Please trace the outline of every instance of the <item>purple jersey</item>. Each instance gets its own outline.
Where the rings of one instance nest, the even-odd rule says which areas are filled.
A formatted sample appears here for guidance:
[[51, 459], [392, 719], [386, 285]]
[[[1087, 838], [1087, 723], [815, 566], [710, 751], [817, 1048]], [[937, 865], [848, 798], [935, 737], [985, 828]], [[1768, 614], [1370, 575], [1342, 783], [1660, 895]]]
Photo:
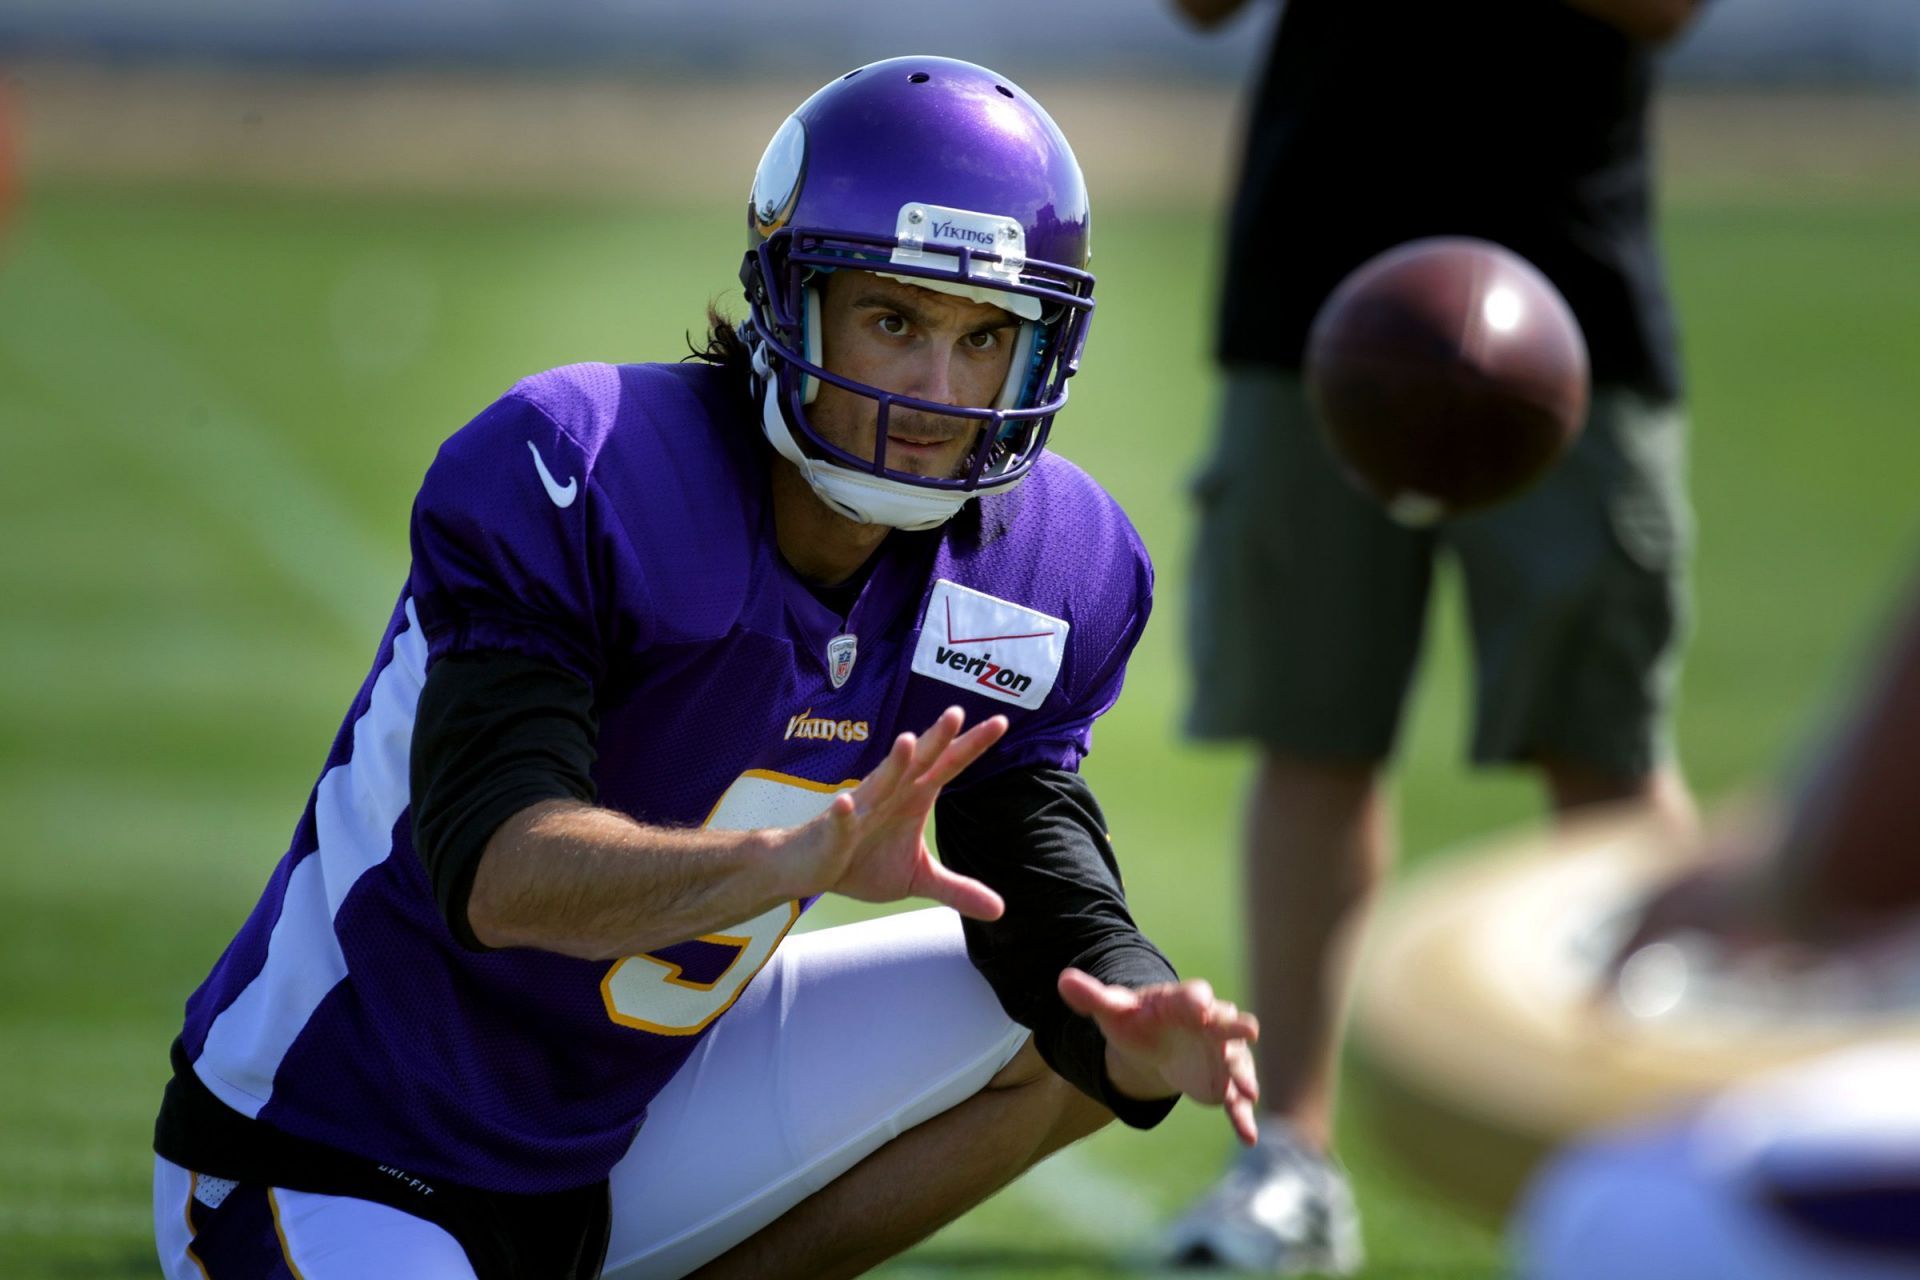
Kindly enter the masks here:
[[973, 505], [938, 531], [892, 535], [846, 617], [825, 605], [787, 568], [775, 545], [768, 489], [770, 454], [709, 367], [577, 365], [526, 379], [443, 445], [414, 504], [410, 580], [292, 841], [254, 912], [188, 1006], [183, 1042], [198, 1076], [225, 1104], [287, 1132], [424, 1174], [490, 1190], [538, 1193], [600, 1179], [625, 1151], [652, 1098], [767, 959], [801, 911], [800, 903], [649, 955], [596, 963], [533, 950], [467, 951], [449, 933], [411, 841], [408, 764], [414, 713], [429, 665], [451, 653], [498, 649], [556, 662], [593, 682], [599, 719], [597, 800], [649, 824], [740, 828], [801, 823], [880, 762], [898, 732], [923, 730], [946, 705], [1010, 717], [1011, 730], [956, 786], [1014, 765], [1073, 768], [1089, 748], [1092, 721], [1113, 703], [1150, 606], [1151, 566], [1120, 508], [1070, 462], [1046, 456], [1020, 488]]

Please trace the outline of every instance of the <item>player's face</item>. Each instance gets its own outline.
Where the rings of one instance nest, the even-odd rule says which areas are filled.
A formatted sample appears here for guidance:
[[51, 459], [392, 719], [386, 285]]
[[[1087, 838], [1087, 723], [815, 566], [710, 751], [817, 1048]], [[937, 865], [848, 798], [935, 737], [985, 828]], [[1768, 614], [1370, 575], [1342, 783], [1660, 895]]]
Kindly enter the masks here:
[[[990, 406], [1004, 382], [1019, 321], [1003, 309], [856, 270], [838, 270], [827, 278], [821, 299], [822, 361], [830, 371], [880, 389], [938, 403], [977, 408]], [[982, 423], [895, 408], [890, 412], [884, 466], [922, 476], [953, 477], [962, 474]], [[824, 385], [808, 411], [809, 421], [826, 441], [863, 459], [872, 460], [878, 402], [830, 385]]]

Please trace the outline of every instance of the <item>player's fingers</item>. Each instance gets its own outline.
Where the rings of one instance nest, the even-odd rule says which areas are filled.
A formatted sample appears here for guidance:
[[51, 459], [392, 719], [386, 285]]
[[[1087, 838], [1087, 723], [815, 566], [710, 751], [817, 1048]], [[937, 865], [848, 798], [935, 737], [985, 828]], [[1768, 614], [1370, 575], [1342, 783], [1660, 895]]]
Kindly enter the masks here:
[[1216, 1007], [1205, 1027], [1209, 1036], [1219, 1042], [1244, 1041], [1257, 1041], [1259, 1032], [1258, 1020], [1254, 1015], [1240, 1011], [1230, 1004]]
[[886, 803], [898, 788], [902, 780], [907, 774], [915, 753], [917, 739], [913, 733], [902, 733], [895, 740], [886, 758], [863, 778], [852, 794], [862, 812], [869, 812]]
[[912, 773], [916, 780], [944, 753], [959, 734], [965, 718], [962, 708], [950, 705], [920, 737], [913, 758]]
[[1242, 1144], [1249, 1147], [1256, 1146], [1258, 1139], [1258, 1129], [1253, 1099], [1243, 1094], [1233, 1092], [1225, 1101], [1225, 1110], [1237, 1137]]
[[921, 740], [911, 733], [902, 733], [887, 751], [887, 756], [851, 790], [861, 815], [876, 814], [883, 817], [898, 801], [914, 769], [914, 753]]
[[1175, 984], [1169, 984], [1147, 989], [1143, 994], [1147, 998], [1149, 1010], [1154, 1020], [1166, 1027], [1176, 1027], [1208, 1032], [1211, 1028], [1217, 1003], [1213, 998], [1211, 986], [1205, 980], [1195, 979]]
[[1108, 986], [1081, 970], [1070, 967], [1062, 971], [1057, 984], [1058, 993], [1069, 1008], [1085, 1016], [1116, 1015], [1131, 1012], [1140, 1007], [1140, 997], [1129, 989]]
[[1224, 1101], [1232, 1088], [1232, 1081], [1225, 1047], [1216, 1047], [1207, 1064], [1207, 1075], [1208, 1099], [1214, 1101]]
[[1238, 1007], [1230, 1001], [1215, 1000], [1203, 1011], [1204, 1025], [1217, 1039], [1229, 1039], [1234, 1037], [1224, 1033], [1226, 1027], [1240, 1016]]
[[1258, 1079], [1251, 1055], [1243, 1042], [1228, 1047], [1228, 1071], [1231, 1091], [1236, 1092], [1251, 1102], [1257, 1102], [1260, 1095]]
[[947, 748], [920, 776], [917, 783], [925, 789], [938, 789], [949, 783], [990, 748], [1007, 730], [1008, 722], [1005, 716], [995, 716], [972, 727], [953, 741]]
[[989, 921], [997, 919], [1004, 913], [1005, 905], [1000, 895], [982, 882], [955, 872], [927, 856], [921, 876], [917, 876], [913, 891], [915, 895], [928, 898], [947, 906], [970, 918]]

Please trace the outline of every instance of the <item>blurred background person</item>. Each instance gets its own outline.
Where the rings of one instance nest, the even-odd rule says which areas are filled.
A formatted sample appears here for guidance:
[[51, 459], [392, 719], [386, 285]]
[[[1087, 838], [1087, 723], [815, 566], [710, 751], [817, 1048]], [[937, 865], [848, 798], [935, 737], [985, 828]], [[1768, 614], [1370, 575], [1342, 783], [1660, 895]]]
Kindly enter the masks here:
[[[1558, 1157], [1536, 1181], [1514, 1228], [1520, 1274], [1528, 1280], [1805, 1280], [1890, 1280], [1920, 1273], [1920, 1038], [1894, 1022], [1885, 1035], [1765, 1074], [1677, 1115], [1582, 1142]], [[1905, 618], [1876, 677], [1865, 684], [1834, 742], [1818, 757], [1784, 820], [1744, 827], [1711, 845], [1696, 864], [1674, 875], [1642, 904], [1614, 971], [1650, 946], [1668, 948], [1703, 968], [1737, 969], [1741, 958], [1768, 952], [1802, 966], [1815, 959], [1852, 973], [1866, 991], [1920, 993], [1920, 791], [1912, 783], [1920, 754], [1920, 583], [1917, 579]]]
[[[1174, 1262], [1346, 1274], [1360, 1266], [1360, 1227], [1345, 1174], [1332, 1158], [1337, 1065], [1354, 941], [1395, 844], [1386, 775], [1421, 642], [1436, 555], [1456, 557], [1468, 597], [1477, 684], [1473, 761], [1536, 769], [1557, 814], [1603, 804], [1645, 805], [1682, 827], [1694, 818], [1668, 730], [1686, 611], [1684, 578], [1692, 531], [1683, 475], [1687, 433], [1675, 325], [1653, 229], [1650, 118], [1658, 47], [1687, 26], [1695, 0], [1498, 0], [1462, 7], [1403, 0], [1287, 0], [1253, 101], [1228, 236], [1215, 353], [1225, 372], [1215, 450], [1195, 483], [1201, 521], [1193, 567], [1190, 636], [1196, 685], [1188, 725], [1199, 739], [1253, 740], [1260, 755], [1243, 834], [1244, 905], [1263, 1086], [1262, 1139], [1171, 1229], [1165, 1249]], [[1472, 235], [1505, 245], [1536, 264], [1568, 299], [1586, 335], [1594, 386], [1588, 421], [1575, 448], [1538, 487], [1501, 507], [1429, 530], [1400, 526], [1338, 474], [1317, 435], [1299, 374], [1304, 340], [1324, 297], [1352, 269], [1389, 246], [1431, 235]], [[1244, 0], [1176, 0], [1189, 19], [1210, 26], [1240, 9]]]

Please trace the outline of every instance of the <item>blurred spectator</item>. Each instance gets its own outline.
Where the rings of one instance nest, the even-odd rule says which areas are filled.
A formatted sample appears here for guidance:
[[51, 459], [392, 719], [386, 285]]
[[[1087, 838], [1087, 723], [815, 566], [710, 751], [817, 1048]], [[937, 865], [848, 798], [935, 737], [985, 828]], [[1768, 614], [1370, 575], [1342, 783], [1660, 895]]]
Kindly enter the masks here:
[[[1434, 560], [1443, 549], [1457, 557], [1468, 593], [1478, 681], [1474, 761], [1536, 768], [1558, 813], [1600, 803], [1638, 803], [1690, 825], [1693, 807], [1666, 733], [1686, 604], [1683, 578], [1691, 537], [1683, 474], [1686, 431], [1676, 339], [1652, 228], [1649, 123], [1657, 47], [1688, 24], [1694, 0], [1484, 0], [1460, 7], [1415, 0], [1288, 0], [1255, 98], [1230, 228], [1216, 354], [1226, 370], [1217, 444], [1196, 486], [1202, 516], [1194, 572], [1192, 640], [1197, 686], [1189, 728], [1202, 739], [1253, 739], [1262, 751], [1245, 834], [1246, 910], [1264, 1096], [1261, 1142], [1171, 1231], [1166, 1250], [1175, 1262], [1345, 1274], [1360, 1265], [1358, 1220], [1344, 1174], [1332, 1160], [1335, 1076], [1354, 942], [1394, 843], [1385, 774], [1418, 654]], [[1540, 267], [1570, 302], [1586, 334], [1596, 387], [1579, 444], [1541, 485], [1504, 507], [1428, 530], [1400, 527], [1338, 475], [1315, 432], [1299, 373], [1304, 337], [1324, 297], [1350, 270], [1390, 245], [1438, 233], [1479, 236], [1508, 246]], [[1244, 0], [1177, 0], [1193, 21], [1208, 26], [1241, 8]]]

